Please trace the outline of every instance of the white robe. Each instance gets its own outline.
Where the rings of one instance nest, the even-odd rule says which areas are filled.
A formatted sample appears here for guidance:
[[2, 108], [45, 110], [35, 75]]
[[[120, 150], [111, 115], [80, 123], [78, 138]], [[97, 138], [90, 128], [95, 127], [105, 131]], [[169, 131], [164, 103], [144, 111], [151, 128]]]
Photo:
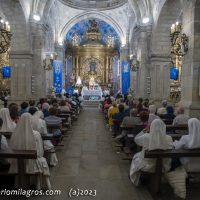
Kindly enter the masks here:
[[[140, 175], [140, 171], [154, 172], [155, 170], [156, 159], [152, 159], [144, 158], [144, 156], [145, 150], [162, 149], [172, 149], [173, 145], [173, 141], [171, 137], [167, 135], [166, 134], [165, 136], [166, 130], [160, 138], [162, 137], [164, 139], [159, 139], [156, 141], [154, 139], [159, 136], [155, 133], [151, 133], [151, 131], [156, 131], [156, 129], [152, 129], [152, 125], [153, 125], [155, 121], [159, 120], [159, 122], [159, 123], [163, 123], [164, 122], [160, 122], [162, 120], [156, 119], [151, 123], [150, 133], [148, 133], [140, 132], [135, 138], [135, 143], [140, 146], [142, 147], [142, 151], [135, 154], [132, 161], [130, 169], [130, 178], [134, 185], [138, 186], [139, 184]], [[163, 171], [168, 172], [171, 166], [171, 159], [164, 159], [163, 164]], [[152, 135], [155, 135], [156, 137], [152, 137]], [[154, 144], [155, 148], [152, 148]]]
[[0, 111], [0, 117], [3, 121], [2, 127], [1, 127], [0, 131], [3, 132], [13, 132], [16, 126], [15, 122], [13, 122], [10, 116], [10, 114], [8, 108], [2, 108]]
[[[175, 149], [193, 149], [200, 148], [200, 123], [198, 119], [194, 118], [193, 118], [188, 121], [188, 125], [189, 135], [182, 136], [180, 140], [174, 142]], [[199, 172], [200, 166], [200, 158], [180, 158], [181, 162], [186, 170], [186, 171], [191, 172]]]
[[8, 148], [8, 144], [5, 136], [3, 134], [1, 137], [1, 150], [9, 149]]
[[[40, 134], [44, 135], [48, 135], [47, 130], [46, 123], [43, 119], [39, 118], [43, 116], [43, 113], [41, 111], [37, 111], [33, 116], [32, 121], [32, 125], [34, 130], [39, 132]], [[44, 146], [44, 150], [47, 151], [53, 152], [54, 150], [54, 146], [50, 140], [44, 140], [43, 142]], [[58, 163], [58, 161], [56, 153], [51, 153], [50, 156], [50, 161], [49, 161], [51, 166], [56, 166]]]
[[[33, 131], [31, 123], [32, 117], [29, 113], [23, 113], [21, 117], [20, 121], [19, 121], [10, 141], [11, 148], [15, 150], [36, 150], [37, 152], [37, 158], [35, 159], [30, 159], [26, 160], [26, 164], [25, 169], [28, 174], [40, 173], [40, 174], [37, 178], [37, 182], [36, 184], [38, 189], [44, 188], [45, 189], [50, 189], [51, 187], [49, 179], [50, 174], [48, 165], [45, 158], [43, 156], [44, 152], [43, 150], [42, 139], [40, 133], [36, 131]], [[17, 168], [17, 160], [13, 159], [10, 159], [11, 166], [10, 167], [9, 172], [11, 173], [15, 173], [18, 171]], [[43, 188], [43, 184], [41, 184], [41, 182], [44, 182], [45, 186]]]

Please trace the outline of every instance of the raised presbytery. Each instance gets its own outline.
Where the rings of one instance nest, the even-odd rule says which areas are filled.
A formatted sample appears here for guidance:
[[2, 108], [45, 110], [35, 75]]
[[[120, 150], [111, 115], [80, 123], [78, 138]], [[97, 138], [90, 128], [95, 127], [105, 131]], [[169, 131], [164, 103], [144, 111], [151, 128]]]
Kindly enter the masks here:
[[5, 200], [27, 198], [34, 200], [53, 199], [51, 200], [64, 199], [131, 200], [176, 200], [180, 199], [189, 200], [199, 200], [200, 196], [200, 54], [200, 0], [45, 0], [0, 0], [0, 199]]

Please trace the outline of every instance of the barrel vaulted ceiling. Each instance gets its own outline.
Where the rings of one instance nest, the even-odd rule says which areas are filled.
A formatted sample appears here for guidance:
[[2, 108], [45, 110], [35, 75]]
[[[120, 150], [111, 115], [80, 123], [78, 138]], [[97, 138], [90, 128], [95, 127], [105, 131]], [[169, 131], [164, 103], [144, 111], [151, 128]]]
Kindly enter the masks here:
[[160, 12], [166, 0], [101, 0], [95, 1], [81, 0], [19, 0], [22, 6], [27, 21], [33, 18], [33, 14], [38, 14], [41, 18], [41, 23], [50, 23], [55, 31], [55, 37], [58, 41], [59, 37], [64, 38], [69, 30], [77, 23], [82, 20], [89, 18], [96, 18], [104, 21], [112, 26], [121, 38], [121, 40], [127, 40], [127, 35], [130, 35], [131, 32], [136, 25], [141, 25], [143, 17], [149, 17], [152, 23], [156, 23]]

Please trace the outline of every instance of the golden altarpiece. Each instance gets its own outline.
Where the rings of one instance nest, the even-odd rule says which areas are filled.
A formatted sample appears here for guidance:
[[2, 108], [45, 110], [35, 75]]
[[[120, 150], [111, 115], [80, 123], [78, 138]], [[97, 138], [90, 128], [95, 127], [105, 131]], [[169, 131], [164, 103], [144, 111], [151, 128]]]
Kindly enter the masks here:
[[98, 25], [95, 20], [92, 20], [91, 25], [91, 26], [88, 30], [85, 35], [86, 39], [84, 43], [80, 45], [79, 42], [78, 38], [74, 37], [73, 40], [72, 55], [73, 63], [72, 72], [74, 76], [75, 74], [75, 79], [76, 81], [79, 76], [81, 78], [82, 82], [84, 85], [88, 85], [91, 80], [95, 80], [95, 82], [102, 86], [108, 86], [108, 84], [112, 85], [113, 73], [113, 56], [115, 51], [113, 41], [111, 36], [107, 38], [107, 43], [106, 45], [102, 44], [101, 39], [101, 34]]
[[[10, 78], [3, 78], [2, 73], [0, 73], [0, 91], [10, 91]], [[9, 50], [4, 53], [0, 54], [0, 72], [2, 72], [2, 67], [5, 66], [9, 66]]]

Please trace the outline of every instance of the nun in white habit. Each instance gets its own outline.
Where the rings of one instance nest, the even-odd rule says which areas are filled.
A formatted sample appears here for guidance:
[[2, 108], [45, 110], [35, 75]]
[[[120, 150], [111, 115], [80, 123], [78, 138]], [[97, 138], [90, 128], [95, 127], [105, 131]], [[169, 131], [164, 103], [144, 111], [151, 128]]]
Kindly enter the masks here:
[[[140, 175], [140, 171], [154, 172], [155, 168], [155, 159], [150, 159], [144, 158], [144, 154], [145, 150], [153, 150], [160, 149], [164, 150], [168, 149], [172, 149], [173, 145], [173, 142], [171, 137], [167, 135], [166, 134], [166, 126], [163, 121], [159, 119], [155, 119], [151, 124], [150, 129], [150, 133], [144, 133], [143, 131], [136, 136], [135, 139], [136, 144], [142, 147], [142, 151], [134, 155], [131, 165], [130, 170], [130, 178], [134, 185], [138, 186], [139, 184]], [[163, 163], [163, 171], [165, 172], [170, 170], [171, 164], [171, 159], [165, 159]]]
[[[12, 149], [19, 150], [36, 150], [37, 152], [37, 158], [36, 160], [32, 159], [26, 160], [26, 173], [35, 173], [39, 174], [37, 177], [37, 181], [36, 185], [37, 189], [50, 189], [51, 187], [49, 178], [50, 176], [49, 168], [45, 158], [43, 156], [44, 153], [43, 148], [42, 140], [41, 136], [39, 132], [33, 130], [31, 122], [32, 118], [32, 116], [28, 113], [24, 113], [21, 117], [11, 137], [10, 142], [10, 146]], [[13, 173], [17, 172], [17, 161], [13, 159], [11, 159], [10, 164], [11, 162], [10, 172]]]
[[[189, 134], [181, 137], [182, 138], [178, 141], [175, 141], [174, 143], [175, 149], [195, 149], [200, 148], [200, 122], [199, 120], [195, 118], [191, 118], [188, 122], [188, 126]], [[200, 166], [200, 158], [182, 158], [180, 159], [182, 164], [188, 173], [189, 172], [199, 172]]]
[[[41, 134], [43, 135], [47, 135], [48, 134], [47, 131], [46, 122], [43, 120], [44, 116], [43, 112], [41, 111], [36, 111], [32, 117], [32, 124], [33, 130], [37, 131]], [[55, 152], [54, 146], [50, 140], [44, 140], [43, 142], [44, 146], [44, 150], [47, 151], [51, 152]], [[56, 153], [51, 153], [50, 155], [50, 159], [49, 164], [52, 166], [56, 166], [58, 162], [57, 156]]]
[[13, 132], [16, 126], [15, 122], [13, 122], [10, 116], [9, 109], [7, 108], [2, 108], [0, 111], [0, 117], [3, 121], [2, 127], [1, 127], [0, 131], [3, 132]]

